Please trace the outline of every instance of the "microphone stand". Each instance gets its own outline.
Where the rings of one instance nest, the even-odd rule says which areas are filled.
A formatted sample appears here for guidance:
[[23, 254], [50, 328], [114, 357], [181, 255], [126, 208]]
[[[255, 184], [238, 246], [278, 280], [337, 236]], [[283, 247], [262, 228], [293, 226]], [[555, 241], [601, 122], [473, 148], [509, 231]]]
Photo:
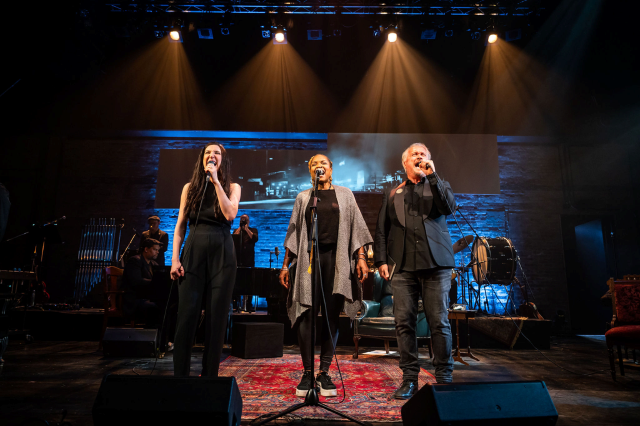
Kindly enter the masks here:
[[[320, 261], [319, 261], [317, 224], [318, 176], [317, 174], [314, 180], [311, 209], [311, 237], [309, 240], [308, 250], [311, 261], [310, 265], [311, 269], [312, 303], [310, 350], [313, 358], [315, 358], [316, 323], [317, 315], [313, 315], [315, 314], [318, 301], [316, 299], [316, 286], [321, 284], [318, 279]], [[369, 423], [360, 421], [319, 401], [319, 389], [315, 380], [314, 364], [316, 360], [312, 359], [311, 367], [312, 385], [307, 394], [303, 403], [295, 404], [282, 411], [257, 422], [254, 426], [259, 426], [286, 415], [299, 409], [310, 406], [322, 408], [346, 419], [363, 426], [370, 426]], [[297, 273], [305, 273], [306, 271], [299, 270]]]

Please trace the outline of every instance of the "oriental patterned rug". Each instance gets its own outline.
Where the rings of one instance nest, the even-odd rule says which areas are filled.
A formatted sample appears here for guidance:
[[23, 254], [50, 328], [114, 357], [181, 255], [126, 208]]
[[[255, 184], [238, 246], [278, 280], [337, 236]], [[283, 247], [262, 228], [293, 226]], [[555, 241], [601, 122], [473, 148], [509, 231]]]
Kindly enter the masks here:
[[[405, 401], [390, 399], [390, 394], [402, 383], [402, 373], [398, 366], [398, 359], [374, 355], [361, 355], [357, 360], [348, 355], [338, 355], [347, 395], [345, 401], [339, 404], [330, 406], [359, 420], [374, 422], [401, 422], [401, 408]], [[243, 399], [243, 409], [242, 418], [248, 420], [267, 414], [281, 411], [295, 404], [303, 402], [303, 398], [295, 397], [295, 388], [301, 379], [302, 369], [300, 356], [287, 354], [280, 358], [256, 359], [241, 359], [230, 356], [220, 364], [219, 376], [235, 376]], [[342, 418], [321, 408], [307, 407], [292, 413], [296, 416], [308, 419], [342, 420]], [[321, 402], [334, 403], [342, 400], [342, 386], [334, 361], [330, 373], [334, 383], [338, 389], [338, 396], [330, 398], [320, 397]], [[419, 380], [420, 388], [428, 383], [435, 383], [435, 377], [421, 369]], [[320, 362], [316, 358], [316, 371]]]

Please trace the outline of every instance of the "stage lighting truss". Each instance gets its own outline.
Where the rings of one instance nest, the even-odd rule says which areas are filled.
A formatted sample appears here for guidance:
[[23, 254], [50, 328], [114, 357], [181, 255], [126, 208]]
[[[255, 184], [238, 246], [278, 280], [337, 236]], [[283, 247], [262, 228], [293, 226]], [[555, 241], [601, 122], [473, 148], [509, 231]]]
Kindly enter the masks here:
[[256, 14], [275, 13], [311, 15], [326, 14], [359, 15], [412, 15], [421, 16], [425, 15], [438, 16], [465, 16], [477, 14], [499, 16], [529, 16], [543, 9], [539, 4], [539, 0], [514, 0], [502, 1], [497, 4], [491, 5], [475, 4], [467, 0], [433, 0], [426, 6], [422, 0], [410, 0], [404, 4], [396, 4], [390, 5], [385, 2], [366, 2], [362, 0], [349, 0], [345, 3], [340, 0], [328, 0], [321, 5], [311, 3], [306, 0], [294, 0], [267, 2], [262, 3], [258, 0], [235, 0], [232, 4], [215, 1], [211, 3], [203, 1], [180, 1], [173, 3], [166, 0], [147, 0], [149, 1], [132, 3], [127, 1], [104, 1], [110, 12], [129, 13], [148, 13], [152, 14], [177, 13], [242, 14]]

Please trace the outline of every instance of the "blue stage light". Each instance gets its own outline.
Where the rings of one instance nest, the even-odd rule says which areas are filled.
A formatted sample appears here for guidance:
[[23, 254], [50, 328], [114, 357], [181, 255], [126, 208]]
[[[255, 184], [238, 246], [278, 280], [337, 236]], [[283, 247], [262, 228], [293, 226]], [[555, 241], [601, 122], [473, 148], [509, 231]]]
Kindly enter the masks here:
[[322, 40], [322, 30], [307, 30], [308, 40]]
[[262, 30], [262, 37], [265, 38], [271, 38], [271, 31], [269, 30]]
[[212, 29], [208, 28], [199, 28], [198, 30], [197, 28], [198, 37], [201, 39], [213, 39], [213, 33]]
[[437, 30], [433, 29], [425, 29], [427, 30], [422, 30], [421, 35], [421, 39], [431, 40], [436, 39]]

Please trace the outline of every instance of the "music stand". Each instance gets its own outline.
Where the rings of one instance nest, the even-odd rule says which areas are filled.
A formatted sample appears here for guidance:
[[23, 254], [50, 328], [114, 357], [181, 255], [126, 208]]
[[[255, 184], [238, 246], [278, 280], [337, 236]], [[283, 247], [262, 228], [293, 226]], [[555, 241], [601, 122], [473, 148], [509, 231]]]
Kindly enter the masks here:
[[[315, 380], [314, 364], [315, 360], [315, 349], [316, 323], [317, 315], [313, 315], [316, 310], [317, 304], [315, 287], [322, 283], [318, 276], [319, 272], [319, 261], [317, 223], [317, 206], [318, 176], [316, 175], [314, 179], [311, 210], [311, 237], [309, 241], [308, 251], [312, 260], [310, 265], [311, 269], [311, 281], [312, 291], [311, 296], [312, 300], [311, 331], [310, 345], [313, 358], [311, 364], [311, 374], [313, 382], [313, 386], [308, 391], [303, 403], [296, 404], [255, 424], [255, 426], [259, 426], [264, 424], [302, 408], [310, 406], [322, 408], [346, 419], [363, 426], [370, 426], [369, 423], [360, 421], [327, 405], [320, 402], [318, 394], [318, 387]], [[305, 273], [306, 271], [299, 270], [297, 273]]]

